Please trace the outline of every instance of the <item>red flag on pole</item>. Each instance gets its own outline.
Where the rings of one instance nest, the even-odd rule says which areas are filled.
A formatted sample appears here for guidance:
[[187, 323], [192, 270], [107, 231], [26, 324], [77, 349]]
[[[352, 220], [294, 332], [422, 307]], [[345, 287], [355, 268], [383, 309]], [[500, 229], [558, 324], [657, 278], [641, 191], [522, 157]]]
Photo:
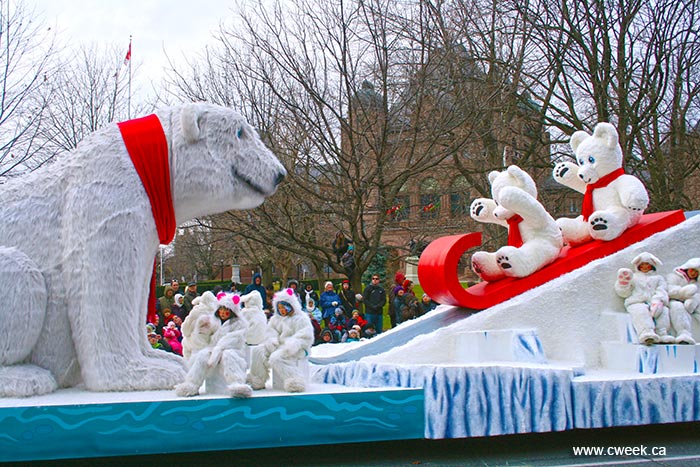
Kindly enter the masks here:
[[128, 65], [130, 61], [131, 57], [131, 40], [130, 40], [127, 52], [125, 56], [124, 63], [124, 65]]

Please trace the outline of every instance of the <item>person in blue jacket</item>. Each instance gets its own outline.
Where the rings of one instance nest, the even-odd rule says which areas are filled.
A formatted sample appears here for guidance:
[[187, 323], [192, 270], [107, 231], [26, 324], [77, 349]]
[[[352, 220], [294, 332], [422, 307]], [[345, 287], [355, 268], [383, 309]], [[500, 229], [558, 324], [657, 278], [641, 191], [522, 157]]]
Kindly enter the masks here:
[[339, 305], [341, 300], [339, 295], [335, 291], [332, 282], [329, 281], [325, 283], [324, 290], [319, 299], [319, 305], [322, 311], [322, 318], [327, 329], [330, 325], [330, 321], [333, 316], [335, 316], [335, 310]]

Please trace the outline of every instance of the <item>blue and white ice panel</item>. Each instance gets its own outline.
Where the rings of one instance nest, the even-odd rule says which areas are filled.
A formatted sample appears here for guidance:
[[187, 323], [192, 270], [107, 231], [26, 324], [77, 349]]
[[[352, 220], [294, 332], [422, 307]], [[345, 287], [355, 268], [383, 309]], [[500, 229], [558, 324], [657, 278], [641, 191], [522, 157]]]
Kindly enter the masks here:
[[317, 381], [363, 387], [394, 387], [414, 388], [423, 387], [425, 392], [425, 437], [435, 439], [484, 436], [519, 433], [560, 431], [574, 428], [574, 418], [571, 383], [575, 372], [567, 369], [557, 370], [518, 366], [406, 366], [359, 362], [322, 366], [315, 375]]
[[633, 377], [611, 374], [601, 377], [581, 376], [579, 368], [563, 369], [516, 365], [448, 366], [396, 365], [365, 362], [354, 362], [320, 367], [315, 376], [318, 381], [364, 387], [392, 386], [410, 388], [423, 387], [425, 392], [425, 437], [436, 439], [569, 430], [576, 428], [595, 428], [700, 421], [700, 375], [689, 375]]

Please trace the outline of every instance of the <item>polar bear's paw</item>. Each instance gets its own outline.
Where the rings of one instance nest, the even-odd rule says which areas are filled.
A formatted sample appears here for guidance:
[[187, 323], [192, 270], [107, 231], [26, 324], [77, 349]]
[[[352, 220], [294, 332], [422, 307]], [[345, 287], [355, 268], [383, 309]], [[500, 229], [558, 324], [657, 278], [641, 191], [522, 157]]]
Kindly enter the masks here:
[[646, 330], [639, 334], [638, 337], [639, 343], [645, 345], [651, 345], [655, 344], [659, 342], [659, 337], [654, 331], [650, 330]]
[[494, 281], [499, 280], [505, 277], [503, 270], [499, 266], [496, 260], [496, 255], [493, 253], [481, 252], [477, 252], [473, 254], [471, 259], [472, 269], [482, 280], [491, 282]]
[[566, 185], [566, 182], [573, 179], [577, 177], [578, 166], [570, 161], [566, 161], [564, 162], [560, 162], [556, 164], [553, 170], [553, 175], [554, 179], [558, 182]]
[[590, 220], [591, 229], [595, 231], [606, 230], [607, 230], [608, 226], [607, 225], [607, 220], [601, 217], [597, 217]]
[[258, 390], [265, 389], [265, 387], [266, 381], [261, 378], [255, 376], [249, 375], [247, 379], [248, 384], [253, 388], [251, 389]]
[[174, 387], [176, 395], [182, 397], [189, 397], [198, 395], [200, 387], [192, 383], [188, 382], [183, 382], [185, 383], [178, 384]]
[[675, 339], [675, 343], [680, 344], [691, 345], [695, 345], [696, 343], [695, 339], [692, 336], [689, 331], [682, 331]]
[[305, 381], [300, 378], [288, 378], [284, 383], [284, 390], [292, 393], [301, 392], [305, 391], [306, 387]]
[[105, 359], [96, 359], [91, 366], [83, 366], [83, 372], [86, 388], [92, 391], [137, 391], [171, 389], [177, 384], [185, 381], [184, 363], [143, 357], [132, 359], [115, 358]]
[[227, 389], [231, 397], [236, 398], [248, 398], [252, 396], [252, 389], [250, 385], [244, 384], [238, 384], [234, 383], [229, 385]]
[[497, 255], [497, 260], [496, 258], [497, 263], [501, 269], [507, 270], [512, 268], [514, 266], [512, 266], [510, 258], [504, 254], [499, 254], [501, 255]]
[[19, 365], [0, 366], [0, 397], [29, 397], [51, 393], [57, 389], [57, 384], [53, 376], [49, 371], [34, 365], [24, 364]]

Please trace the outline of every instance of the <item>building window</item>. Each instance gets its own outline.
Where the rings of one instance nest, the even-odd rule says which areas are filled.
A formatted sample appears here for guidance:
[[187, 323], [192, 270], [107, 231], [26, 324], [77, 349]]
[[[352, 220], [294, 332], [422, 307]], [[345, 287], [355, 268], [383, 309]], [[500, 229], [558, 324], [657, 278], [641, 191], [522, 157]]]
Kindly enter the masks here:
[[450, 189], [450, 216], [454, 218], [460, 218], [468, 215], [469, 213], [470, 202], [469, 195], [469, 185], [466, 179], [463, 175], [458, 175], [452, 182]]
[[440, 209], [440, 202], [439, 185], [435, 178], [430, 177], [423, 180], [420, 184], [420, 200], [421, 210], [420, 215], [421, 219], [434, 219], [438, 217]]

